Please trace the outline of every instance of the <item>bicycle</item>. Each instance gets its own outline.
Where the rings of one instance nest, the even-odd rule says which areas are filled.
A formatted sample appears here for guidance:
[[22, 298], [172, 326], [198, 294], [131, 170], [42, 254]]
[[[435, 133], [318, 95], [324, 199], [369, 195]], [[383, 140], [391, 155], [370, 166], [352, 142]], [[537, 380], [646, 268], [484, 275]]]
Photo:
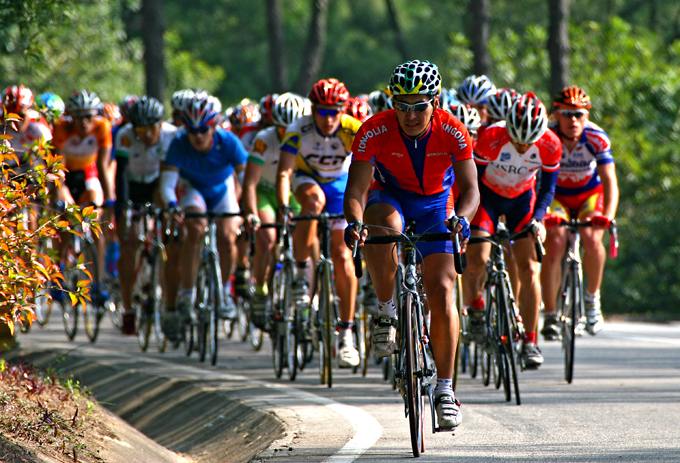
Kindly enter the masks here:
[[206, 218], [208, 222], [200, 251], [200, 261], [195, 282], [196, 296], [194, 307], [197, 318], [197, 323], [185, 323], [183, 327], [186, 354], [190, 356], [194, 347], [194, 334], [196, 338], [199, 358], [201, 362], [205, 361], [208, 347], [210, 351], [211, 364], [215, 365], [217, 361], [219, 327], [220, 323], [219, 312], [224, 303], [225, 297], [231, 297], [224, 294], [219, 256], [216, 243], [216, 233], [217, 225], [214, 219], [240, 216], [240, 213], [190, 212], [184, 212], [184, 218]]
[[[403, 263], [397, 264], [396, 278], [400, 285], [397, 298], [398, 321], [395, 372], [396, 381], [405, 403], [405, 416], [409, 418], [411, 444], [414, 457], [419, 457], [425, 450], [423, 409], [426, 394], [430, 405], [433, 433], [445, 431], [437, 426], [434, 393], [432, 382], [436, 374], [436, 366], [430, 353], [428, 328], [425, 323], [423, 297], [420, 274], [416, 264], [416, 242], [443, 241], [451, 240], [451, 232], [411, 234], [412, 224], [408, 224], [404, 234], [389, 228], [398, 235], [368, 235], [364, 244], [378, 244], [403, 243], [402, 255]], [[463, 268], [457, 234], [454, 241], [454, 260], [457, 273], [462, 273]], [[357, 277], [361, 277], [359, 261], [360, 254], [355, 244], [354, 249], [355, 266]]]
[[[575, 340], [577, 332], [577, 326], [581, 323], [585, 324], [585, 318], [582, 262], [580, 252], [580, 228], [592, 226], [591, 221], [583, 222], [573, 218], [568, 222], [563, 222], [558, 225], [568, 228], [567, 243], [562, 263], [562, 279], [556, 307], [557, 311], [557, 318], [560, 328], [562, 346], [565, 356], [565, 379], [570, 385], [573, 379]], [[618, 240], [615, 220], [612, 221], [609, 228], [610, 239], [609, 253], [612, 258], [616, 257], [618, 245]]]
[[156, 207], [152, 204], [134, 205], [130, 203], [124, 211], [126, 232], [131, 230], [132, 224], [136, 224], [137, 236], [139, 246], [135, 254], [132, 296], [132, 307], [136, 314], [138, 342], [141, 349], [144, 353], [148, 348], [152, 332], [158, 351], [162, 353], [166, 350], [167, 341], [162, 330], [161, 320], [164, 314], [163, 279], [164, 264], [167, 258], [163, 241], [164, 232], [163, 223], [163, 209]]
[[[499, 222], [496, 233], [490, 236], [474, 236], [470, 238], [469, 245], [487, 242], [491, 244], [491, 252], [486, 267], [486, 280], [484, 286], [485, 313], [487, 329], [487, 338], [481, 346], [475, 345], [478, 350], [474, 354], [476, 359], [481, 358], [482, 377], [484, 386], [489, 385], [492, 367], [497, 390], [503, 385], [506, 401], [510, 401], [514, 390], [516, 404], [520, 406], [521, 400], [517, 370], [519, 352], [526, 335], [515, 300], [505, 262], [503, 243], [528, 236], [530, 230], [526, 229], [511, 235], [504, 224]], [[543, 254], [542, 244], [536, 240], [537, 261], [541, 262]]]
[[[254, 292], [254, 285], [252, 279], [248, 279], [245, 284], [247, 288], [245, 292], [249, 296], [243, 296], [238, 293], [233, 284], [231, 296], [234, 300], [236, 311], [236, 317], [232, 320], [224, 320], [223, 325], [225, 333], [228, 339], [231, 339], [234, 333], [238, 332], [238, 336], [242, 342], [246, 342], [250, 338], [252, 341], [251, 330], [254, 326], [250, 321], [251, 299]], [[251, 257], [254, 252], [254, 234], [246, 232], [245, 225], [240, 226], [238, 240], [244, 239], [250, 244], [248, 252]], [[235, 283], [235, 278], [232, 274], [232, 283]]]

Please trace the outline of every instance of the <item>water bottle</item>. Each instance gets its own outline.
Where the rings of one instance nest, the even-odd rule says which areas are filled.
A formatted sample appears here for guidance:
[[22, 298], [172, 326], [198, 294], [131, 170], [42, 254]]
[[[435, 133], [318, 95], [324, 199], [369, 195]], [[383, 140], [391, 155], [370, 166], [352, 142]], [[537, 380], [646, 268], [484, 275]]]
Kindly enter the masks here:
[[117, 264], [120, 256], [120, 247], [118, 241], [114, 241], [109, 243], [108, 243], [105, 255], [105, 268], [108, 277], [117, 278], [118, 276]]

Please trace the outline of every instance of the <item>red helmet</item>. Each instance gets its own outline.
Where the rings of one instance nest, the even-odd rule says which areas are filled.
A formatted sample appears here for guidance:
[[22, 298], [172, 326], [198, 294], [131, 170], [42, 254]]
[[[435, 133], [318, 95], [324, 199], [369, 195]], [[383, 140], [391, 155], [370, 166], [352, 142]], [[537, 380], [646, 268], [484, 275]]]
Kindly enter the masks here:
[[259, 110], [261, 117], [261, 121], [267, 124], [272, 124], [272, 108], [276, 99], [279, 95], [274, 93], [266, 95], [260, 99], [259, 104]]
[[372, 108], [366, 100], [359, 97], [350, 98], [346, 109], [346, 113], [351, 116], [363, 122], [370, 118], [373, 114]]
[[17, 86], [10, 86], [5, 89], [3, 93], [3, 104], [5, 107], [7, 112], [11, 113], [22, 114], [24, 111], [32, 106], [34, 102], [34, 96], [31, 90], [23, 85]]
[[565, 88], [554, 97], [553, 106], [556, 109], [589, 109], [592, 107], [590, 98], [582, 88], [575, 86], [571, 86]]
[[343, 83], [333, 78], [323, 79], [314, 84], [308, 95], [313, 104], [332, 105], [345, 105], [349, 98], [349, 93]]

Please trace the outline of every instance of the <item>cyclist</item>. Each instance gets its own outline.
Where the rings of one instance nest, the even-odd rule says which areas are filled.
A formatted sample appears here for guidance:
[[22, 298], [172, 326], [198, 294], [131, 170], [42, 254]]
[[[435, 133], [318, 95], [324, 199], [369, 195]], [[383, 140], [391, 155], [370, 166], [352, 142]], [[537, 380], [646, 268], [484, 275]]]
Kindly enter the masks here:
[[348, 104], [346, 110], [346, 114], [347, 114], [362, 122], [364, 122], [373, 115], [373, 111], [370, 105], [367, 100], [360, 97], [349, 98]]
[[132, 309], [132, 290], [135, 259], [135, 254], [139, 244], [136, 229], [127, 230], [121, 225], [124, 219], [121, 214], [129, 200], [137, 204], [160, 204], [158, 189], [161, 162], [165, 158], [168, 148], [178, 129], [171, 124], [162, 121], [165, 107], [153, 97], [143, 96], [134, 102], [128, 113], [131, 123], [127, 124], [116, 133], [116, 157], [117, 161], [116, 184], [117, 199], [116, 208], [118, 226], [117, 231], [121, 247], [121, 253], [118, 265], [118, 275], [122, 301], [124, 307], [122, 333], [127, 334], [135, 334], [135, 313]]
[[55, 122], [65, 112], [65, 106], [63, 100], [57, 95], [53, 93], [44, 93], [39, 96], [37, 101], [36, 101], [39, 112], [45, 120], [51, 134]]
[[457, 90], [457, 98], [461, 103], [470, 105], [477, 110], [480, 116], [482, 124], [478, 131], [478, 136], [484, 131], [489, 124], [487, 106], [490, 97], [497, 93], [497, 89], [486, 75], [477, 76], [473, 74], [464, 80]]
[[[535, 248], [535, 239], [545, 240], [545, 232], [541, 220], [553, 198], [562, 149], [557, 136], [548, 129], [548, 114], [543, 104], [533, 93], [529, 93], [514, 103], [505, 120], [489, 127], [481, 134], [475, 149], [475, 159], [479, 171], [481, 204], [471, 224], [474, 236], [489, 236], [495, 232], [499, 216], [505, 215], [507, 228], [513, 234], [530, 226], [533, 235], [514, 240], [512, 250], [517, 263], [522, 290], [519, 296], [519, 305], [527, 336], [522, 344], [521, 360], [525, 368], [532, 369], [538, 368], [543, 362], [543, 358], [536, 344], [536, 334], [540, 301], [539, 268]], [[485, 266], [490, 253], [491, 243], [482, 243], [469, 247], [467, 254], [468, 266], [464, 278], [472, 299], [467, 311], [469, 318], [469, 331], [475, 341], [482, 342], [486, 336], [484, 306], [482, 288], [485, 275]], [[535, 192], [536, 177], [538, 169], [542, 170], [540, 186]]]
[[[66, 203], [82, 205], [93, 204], [104, 207], [106, 216], [104, 220], [110, 222], [113, 214], [114, 199], [112, 178], [106, 173], [110, 163], [112, 141], [111, 136], [111, 123], [99, 115], [102, 104], [96, 93], [85, 90], [73, 92], [66, 103], [66, 109], [70, 118], [62, 118], [55, 123], [53, 143], [57, 154], [63, 156], [66, 172], [64, 185], [59, 191], [59, 198]], [[95, 238], [98, 257], [99, 275], [104, 275], [104, 258], [105, 240], [103, 235]], [[101, 295], [105, 299], [109, 296], [102, 290]]]
[[[358, 236], [354, 225], [363, 220], [368, 224], [388, 227], [402, 231], [406, 220], [417, 219], [416, 233], [448, 231], [447, 220], [453, 217], [451, 187], [455, 180], [461, 190], [455, 232], [463, 231], [464, 246], [469, 236], [469, 225], [465, 217], [474, 215], [479, 201], [470, 135], [461, 122], [449, 113], [440, 109], [438, 96], [441, 88], [441, 79], [437, 66], [426, 61], [412, 60], [396, 67], [389, 83], [394, 108], [376, 115], [363, 124], [356, 137], [353, 146], [354, 155], [344, 200], [345, 215], [350, 224], [347, 228], [347, 239], [359, 239], [362, 246], [365, 234]], [[453, 287], [456, 276], [453, 261], [453, 243], [449, 242], [416, 243], [423, 265], [423, 281], [432, 318], [431, 343], [436, 363], [438, 379], [435, 391], [435, 400], [439, 428], [453, 429], [461, 423], [460, 403], [455, 399], [452, 387], [453, 370], [459, 329], [457, 313], [454, 307]], [[393, 300], [395, 265], [385, 265], [396, 260], [393, 245], [373, 245], [365, 248], [365, 258], [379, 301], [379, 311], [372, 339], [373, 351], [380, 356], [390, 355], [396, 348], [397, 310]], [[363, 197], [368, 189], [369, 195], [365, 210]], [[373, 229], [372, 234], [385, 234], [383, 229]]]
[[270, 127], [274, 124], [272, 117], [272, 112], [273, 106], [275, 102], [279, 95], [275, 93], [271, 94], [268, 94], [262, 97], [259, 102], [259, 112], [261, 117], [260, 121], [260, 125], [262, 129]]
[[[305, 213], [319, 214], [325, 211], [331, 214], [342, 213], [342, 201], [345, 190], [349, 165], [351, 161], [351, 146], [361, 122], [344, 113], [349, 94], [344, 84], [335, 78], [320, 80], [313, 85], [308, 97], [312, 102], [312, 115], [299, 118], [287, 128], [282, 144], [276, 184], [276, 196], [279, 207], [289, 204], [288, 199], [291, 183], [296, 198]], [[359, 364], [359, 354], [353, 342], [352, 332], [357, 286], [351, 254], [343, 242], [343, 231], [347, 222], [343, 219], [334, 221], [331, 227], [331, 257], [335, 271], [335, 285], [339, 301], [340, 320], [338, 324], [339, 342], [338, 361], [339, 367], [353, 367]], [[304, 304], [309, 304], [308, 262], [316, 237], [317, 221], [304, 221], [296, 224], [297, 229], [293, 238], [294, 254], [298, 269], [298, 278], [293, 284], [292, 293], [294, 298]]]
[[[277, 204], [275, 193], [275, 186], [282, 139], [287, 127], [300, 117], [308, 114], [307, 103], [303, 97], [292, 93], [285, 93], [277, 97], [271, 108], [271, 115], [273, 126], [258, 132], [248, 159], [244, 180], [242, 204], [244, 213], [250, 223], [275, 223]], [[267, 318], [266, 313], [268, 288], [266, 284], [271, 264], [271, 251], [275, 242], [276, 232], [271, 228], [257, 229], [255, 253], [252, 257], [255, 286], [251, 317], [254, 324], [261, 329], [265, 328]], [[294, 214], [299, 214], [300, 207], [295, 198], [289, 195], [289, 203]]]
[[392, 102], [390, 90], [387, 87], [382, 89], [374, 91], [369, 94], [368, 102], [372, 110], [372, 114], [377, 114], [381, 112], [392, 108]]
[[545, 315], [544, 327], [541, 332], [546, 340], [559, 339], [559, 329], [555, 315], [555, 306], [561, 281], [561, 262], [566, 245], [566, 229], [551, 226], [574, 217], [583, 221], [591, 221], [592, 226], [580, 230], [584, 250], [583, 263], [587, 284], [584, 300], [586, 316], [586, 330], [592, 335], [597, 334], [603, 327], [600, 298], [600, 288], [607, 253], [602, 243], [604, 231], [615, 217], [619, 196], [615, 167], [608, 136], [601, 128], [589, 120], [590, 98], [580, 87], [572, 86], [564, 89], [556, 95], [553, 104], [555, 122], [550, 127], [560, 138], [562, 145], [562, 157], [555, 197], [545, 222], [547, 228], [546, 257], [542, 266], [541, 281], [544, 293]]
[[473, 140], [473, 149], [477, 138], [478, 133], [477, 132], [481, 125], [481, 119], [478, 111], [469, 105], [465, 104], [455, 103], [446, 108], [449, 112], [455, 116], [464, 124]]
[[[216, 110], [217, 99], [204, 93], [196, 95], [188, 102], [183, 115], [186, 131], [180, 132], [170, 145], [161, 171], [160, 188], [163, 204], [167, 206], [180, 206], [186, 212], [239, 212], [235, 189], [234, 172], [244, 171], [248, 153], [234, 134], [216, 126], [221, 113]], [[195, 293], [194, 285], [199, 263], [199, 252], [208, 220], [201, 218], [192, 218], [185, 221], [187, 236], [180, 251], [181, 289], [177, 294], [171, 280], [167, 282], [167, 302], [168, 312], [163, 322], [163, 329], [170, 341], [177, 341], [180, 333], [178, 322], [180, 316], [184, 322], [194, 320], [196, 315], [192, 310]], [[216, 218], [217, 232], [217, 246], [220, 256], [220, 266], [226, 295], [230, 294], [227, 284], [231, 275], [236, 251], [235, 244], [240, 218], [236, 217]], [[221, 318], [234, 318], [235, 310], [231, 297], [225, 297], [224, 305], [218, 309]]]
[[172, 113], [171, 118], [168, 122], [178, 127], [183, 128], [184, 124], [182, 119], [182, 115], [187, 106], [187, 103], [194, 97], [195, 93], [192, 89], [182, 89], [184, 90], [179, 90], [173, 93], [171, 101]]
[[487, 106], [486, 104], [487, 116], [487, 122], [489, 126], [501, 121], [504, 121], [511, 106], [517, 99], [521, 98], [521, 94], [510, 88], [500, 88], [495, 95], [489, 96]]

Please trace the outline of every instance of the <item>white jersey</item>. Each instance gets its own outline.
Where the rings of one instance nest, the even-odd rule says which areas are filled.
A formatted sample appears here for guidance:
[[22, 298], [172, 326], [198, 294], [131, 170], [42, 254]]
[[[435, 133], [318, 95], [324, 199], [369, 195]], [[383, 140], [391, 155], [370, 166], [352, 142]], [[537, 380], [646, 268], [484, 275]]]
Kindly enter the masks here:
[[[25, 172], [29, 166], [24, 164], [23, 154], [30, 150], [31, 145], [41, 139], [43, 143], [52, 140], [52, 135], [48, 128], [42, 124], [32, 120], [25, 131], [21, 133], [16, 131], [8, 124], [6, 128], [6, 135], [13, 137], [9, 141], [22, 167], [20, 170], [14, 169], [17, 173]], [[16, 167], [14, 160], [10, 158], [6, 158], [5, 162], [11, 167]]]
[[115, 143], [116, 150], [115, 154], [116, 158], [128, 158], [128, 172], [129, 180], [133, 182], [149, 184], [159, 177], [161, 161], [164, 160], [170, 144], [177, 134], [181, 129], [169, 123], [163, 122], [161, 126], [161, 131], [159, 140], [154, 146], [148, 146], [139, 141], [135, 134], [135, 130], [132, 124], [128, 124], [123, 127], [117, 132]]
[[249, 155], [248, 161], [262, 166], [263, 168], [258, 187], [273, 191], [275, 186], [280, 155], [280, 140], [277, 127], [270, 127], [258, 132]]

